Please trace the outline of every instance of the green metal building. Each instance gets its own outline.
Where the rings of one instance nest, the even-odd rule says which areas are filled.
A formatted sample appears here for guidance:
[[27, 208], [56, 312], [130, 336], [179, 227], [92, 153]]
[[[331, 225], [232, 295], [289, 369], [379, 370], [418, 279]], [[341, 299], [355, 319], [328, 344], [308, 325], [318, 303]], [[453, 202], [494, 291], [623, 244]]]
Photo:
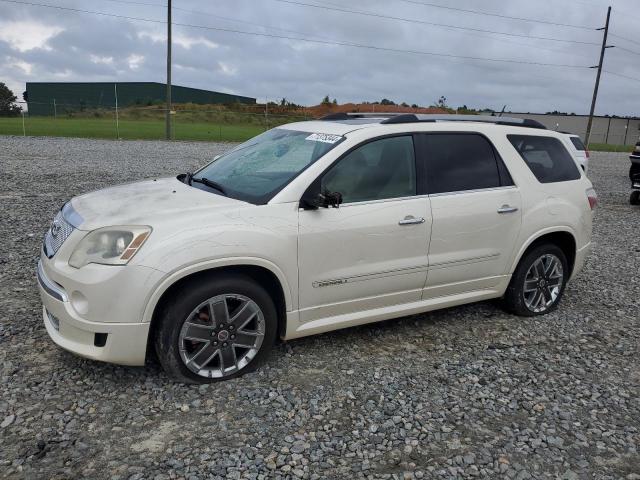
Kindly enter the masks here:
[[[116, 104], [116, 95], [118, 107], [125, 107], [138, 105], [142, 106], [163, 103], [166, 95], [166, 84], [154, 82], [27, 82], [26, 87], [26, 98], [29, 115], [49, 115], [60, 114], [90, 108], [114, 108]], [[221, 104], [241, 103], [246, 104], [255, 104], [257, 99], [248, 97], [174, 85], [172, 85], [172, 103]]]

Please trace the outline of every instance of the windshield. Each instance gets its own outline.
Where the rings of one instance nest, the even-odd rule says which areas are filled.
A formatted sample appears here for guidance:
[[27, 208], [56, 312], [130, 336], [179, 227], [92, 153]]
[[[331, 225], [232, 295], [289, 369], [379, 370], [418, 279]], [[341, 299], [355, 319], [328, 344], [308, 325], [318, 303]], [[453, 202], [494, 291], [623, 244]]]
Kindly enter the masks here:
[[277, 128], [266, 132], [238, 146], [194, 174], [193, 179], [206, 179], [214, 182], [223, 188], [226, 194], [230, 197], [249, 202], [259, 204], [268, 202], [272, 197], [305, 169], [333, 148], [345, 138], [343, 136], [282, 129]]

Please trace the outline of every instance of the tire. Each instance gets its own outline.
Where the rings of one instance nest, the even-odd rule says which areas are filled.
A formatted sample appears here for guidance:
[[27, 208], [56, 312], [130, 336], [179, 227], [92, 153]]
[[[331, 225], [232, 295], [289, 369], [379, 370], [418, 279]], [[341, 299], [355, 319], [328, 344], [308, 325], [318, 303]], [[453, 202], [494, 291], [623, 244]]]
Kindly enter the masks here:
[[221, 274], [190, 281], [178, 289], [162, 308], [154, 340], [157, 357], [166, 372], [176, 381], [184, 383], [209, 383], [230, 379], [252, 371], [265, 362], [275, 342], [277, 331], [277, 315], [274, 303], [267, 291], [247, 276], [239, 274]]
[[640, 205], [640, 190], [635, 190], [631, 192], [629, 202], [632, 205]]
[[[506, 310], [520, 316], [534, 316], [546, 314], [556, 309], [562, 297], [569, 275], [569, 270], [566, 257], [562, 250], [556, 245], [551, 243], [541, 243], [527, 251], [517, 266], [503, 299], [503, 305]], [[540, 275], [534, 265], [540, 266], [538, 260], [541, 260], [544, 274]], [[560, 268], [552, 267], [551, 260], [555, 261]], [[527, 289], [525, 293], [525, 278]]]

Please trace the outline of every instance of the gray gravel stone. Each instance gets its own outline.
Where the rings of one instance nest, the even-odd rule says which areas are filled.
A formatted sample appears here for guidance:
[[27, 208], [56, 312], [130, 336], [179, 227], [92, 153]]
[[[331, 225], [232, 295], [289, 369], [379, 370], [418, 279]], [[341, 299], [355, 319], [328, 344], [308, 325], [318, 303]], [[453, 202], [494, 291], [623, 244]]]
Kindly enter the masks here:
[[601, 479], [638, 478], [640, 431], [640, 234], [640, 209], [628, 206], [628, 160], [625, 155], [591, 153], [591, 175], [600, 198], [594, 226], [593, 251], [582, 274], [569, 285], [560, 309], [546, 316], [523, 319], [506, 314], [490, 301], [297, 340], [277, 347], [265, 367], [241, 378], [210, 386], [188, 386], [171, 383], [154, 361], [142, 368], [128, 368], [87, 361], [56, 348], [44, 330], [34, 275], [41, 239], [56, 210], [72, 195], [127, 181], [175, 174], [196, 168], [231, 145], [210, 143], [123, 142], [47, 138], [0, 137], [0, 200], [3, 247], [0, 251], [0, 473], [3, 478], [189, 479], [344, 478], [596, 478]]

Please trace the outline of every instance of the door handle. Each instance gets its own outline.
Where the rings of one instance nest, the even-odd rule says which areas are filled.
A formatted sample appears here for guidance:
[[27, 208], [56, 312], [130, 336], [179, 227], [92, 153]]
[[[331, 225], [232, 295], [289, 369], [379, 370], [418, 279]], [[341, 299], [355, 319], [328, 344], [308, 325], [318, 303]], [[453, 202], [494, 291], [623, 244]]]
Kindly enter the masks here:
[[497, 213], [501, 214], [512, 213], [518, 211], [518, 207], [511, 206], [507, 204], [506, 204], [497, 209]]
[[412, 225], [425, 223], [425, 219], [421, 217], [417, 218], [410, 215], [408, 215], [402, 220], [397, 223], [401, 226], [403, 226]]

